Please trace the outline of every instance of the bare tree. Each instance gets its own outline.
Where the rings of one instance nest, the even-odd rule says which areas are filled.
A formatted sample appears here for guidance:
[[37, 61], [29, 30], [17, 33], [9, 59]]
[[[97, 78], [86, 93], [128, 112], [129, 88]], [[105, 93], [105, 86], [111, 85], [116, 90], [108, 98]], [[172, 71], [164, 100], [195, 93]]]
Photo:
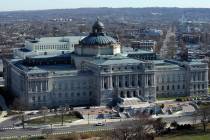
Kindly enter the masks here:
[[153, 127], [157, 135], [161, 134], [161, 132], [163, 132], [166, 126], [166, 122], [163, 122], [162, 118], [160, 118], [156, 119], [153, 123]]
[[61, 124], [63, 127], [64, 121], [64, 111], [65, 111], [63, 106], [62, 108], [61, 106]]
[[210, 106], [208, 105], [203, 105], [197, 110], [196, 111], [194, 114], [194, 117], [198, 118], [199, 116], [200, 118], [200, 120], [203, 127], [203, 131], [206, 132], [207, 127], [210, 115]]
[[45, 106], [43, 106], [43, 108], [42, 106], [40, 110], [43, 116], [44, 120], [45, 123], [46, 121], [46, 114], [48, 110], [49, 109]]
[[28, 105], [25, 104], [24, 100], [19, 98], [15, 98], [13, 101], [11, 108], [14, 110], [19, 111], [23, 111], [28, 109], [29, 108]]
[[153, 139], [153, 137], [152, 132], [153, 134], [153, 129], [152, 125], [153, 119], [150, 119], [148, 115], [141, 115], [143, 114], [139, 115], [133, 120], [129, 120], [122, 122], [121, 126], [113, 131], [112, 135], [112, 139], [117, 140], [148, 140]]
[[18, 118], [20, 118], [23, 129], [25, 128], [25, 115], [24, 111], [28, 109], [28, 107], [25, 103], [24, 100], [23, 100], [19, 98], [15, 98], [14, 100], [11, 108], [17, 111], [19, 111], [18, 116]]

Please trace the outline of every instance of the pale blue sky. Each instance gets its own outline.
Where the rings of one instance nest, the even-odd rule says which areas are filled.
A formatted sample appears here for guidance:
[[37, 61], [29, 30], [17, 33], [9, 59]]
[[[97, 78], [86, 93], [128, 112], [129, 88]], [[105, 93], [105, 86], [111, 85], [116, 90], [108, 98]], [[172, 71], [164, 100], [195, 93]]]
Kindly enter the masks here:
[[50, 9], [57, 9], [70, 8], [91, 7], [157, 7], [155, 6], [162, 7], [191, 7], [195, 8], [197, 7], [206, 8], [210, 8], [210, 0], [0, 0], [0, 11], [17, 10], [29, 10]]

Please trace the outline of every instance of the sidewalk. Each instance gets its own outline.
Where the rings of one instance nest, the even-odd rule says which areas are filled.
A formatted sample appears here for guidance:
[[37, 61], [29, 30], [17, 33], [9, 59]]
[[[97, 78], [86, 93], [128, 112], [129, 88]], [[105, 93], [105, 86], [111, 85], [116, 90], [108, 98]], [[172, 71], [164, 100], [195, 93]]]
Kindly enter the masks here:
[[178, 112], [177, 112], [173, 114], [169, 115], [171, 114], [157, 115], [153, 115], [152, 118], [166, 118], [175, 117], [186, 116], [190, 116], [194, 113], [192, 112], [184, 112], [180, 111]]
[[158, 104], [159, 103], [165, 103], [174, 102], [174, 100], [158, 100], [154, 102]]
[[7, 111], [2, 111], [1, 115], [0, 116], [0, 123], [8, 119], [10, 118], [8, 117], [3, 117], [7, 115]]

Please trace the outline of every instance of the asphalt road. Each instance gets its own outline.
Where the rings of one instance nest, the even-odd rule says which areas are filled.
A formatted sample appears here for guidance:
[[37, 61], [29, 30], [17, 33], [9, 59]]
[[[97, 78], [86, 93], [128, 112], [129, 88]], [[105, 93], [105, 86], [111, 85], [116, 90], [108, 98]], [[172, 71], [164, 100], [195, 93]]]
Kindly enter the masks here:
[[170, 40], [170, 37], [173, 36], [175, 36], [175, 34], [172, 30], [172, 28], [171, 26], [167, 32], [166, 37], [163, 42], [163, 46], [161, 47], [160, 54], [161, 58], [165, 58], [167, 56], [168, 52], [168, 51], [170, 48], [169, 49], [167, 44]]
[[[94, 131], [104, 129], [111, 129], [120, 127], [121, 123], [120, 122], [117, 122], [113, 123], [108, 123], [104, 126], [96, 126], [92, 124], [88, 125], [89, 124], [84, 125], [80, 125], [68, 127], [60, 128], [53, 128], [53, 133], [58, 133], [73, 132], [77, 132]], [[38, 135], [42, 134], [43, 129], [35, 129], [25, 128], [27, 129], [23, 129], [7, 130], [1, 130], [0, 133], [0, 138], [2, 137], [6, 137], [15, 136], [19, 137], [21, 136]]]
[[[67, 127], [61, 128], [53, 128], [53, 133], [59, 133], [76, 132], [93, 131], [104, 129], [110, 129], [119, 128], [121, 126], [121, 122], [111, 122], [113, 123], [108, 123], [104, 126], [96, 126], [92, 124], [88, 125], [89, 124], [84, 125], [80, 125]], [[1, 130], [0, 133], [0, 138], [3, 137], [18, 136], [18, 137], [22, 136], [35, 135], [41, 135], [43, 130], [44, 129], [25, 128], [27, 129], [23, 129], [7, 130]], [[193, 123], [194, 117], [190, 116], [182, 116], [178, 117], [172, 117], [164, 118], [163, 120], [169, 123], [174, 121], [175, 120], [179, 123], [185, 123], [183, 122], [189, 123]]]

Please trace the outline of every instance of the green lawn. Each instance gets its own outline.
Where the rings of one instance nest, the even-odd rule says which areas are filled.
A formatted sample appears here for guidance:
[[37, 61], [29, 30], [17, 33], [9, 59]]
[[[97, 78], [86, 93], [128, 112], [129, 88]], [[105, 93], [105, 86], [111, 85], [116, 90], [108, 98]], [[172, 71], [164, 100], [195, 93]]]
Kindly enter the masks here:
[[20, 111], [8, 111], [7, 114], [7, 116], [11, 116], [21, 114], [23, 113]]
[[210, 124], [208, 124], [207, 128], [207, 132], [205, 133], [203, 132], [203, 128], [201, 124], [197, 125], [196, 124], [196, 128], [192, 130], [185, 130], [179, 131], [173, 134], [170, 134], [156, 138], [154, 139], [157, 140], [210, 140]]
[[206, 133], [208, 134], [193, 134], [189, 135], [189, 134], [179, 136], [175, 135], [161, 137], [154, 139], [157, 140], [209, 140], [210, 138], [210, 133]]
[[210, 95], [210, 85], [208, 88], [208, 92]]
[[182, 99], [186, 99], [187, 97], [188, 96], [183, 96], [181, 97], [157, 97], [157, 100], [161, 101], [162, 100], [176, 100], [178, 98]]
[[160, 101], [165, 100], [174, 100], [178, 97], [159, 97], [156, 99]]
[[[47, 116], [46, 115], [45, 120], [44, 122], [44, 117], [30, 120], [28, 121], [26, 121], [26, 123], [31, 124], [49, 124], [53, 123], [53, 124], [57, 123], [61, 123], [62, 119], [61, 115], [56, 115], [52, 116]], [[80, 119], [74, 115], [70, 114], [65, 114], [63, 118], [64, 122], [65, 122], [72, 123], [70, 122]]]

